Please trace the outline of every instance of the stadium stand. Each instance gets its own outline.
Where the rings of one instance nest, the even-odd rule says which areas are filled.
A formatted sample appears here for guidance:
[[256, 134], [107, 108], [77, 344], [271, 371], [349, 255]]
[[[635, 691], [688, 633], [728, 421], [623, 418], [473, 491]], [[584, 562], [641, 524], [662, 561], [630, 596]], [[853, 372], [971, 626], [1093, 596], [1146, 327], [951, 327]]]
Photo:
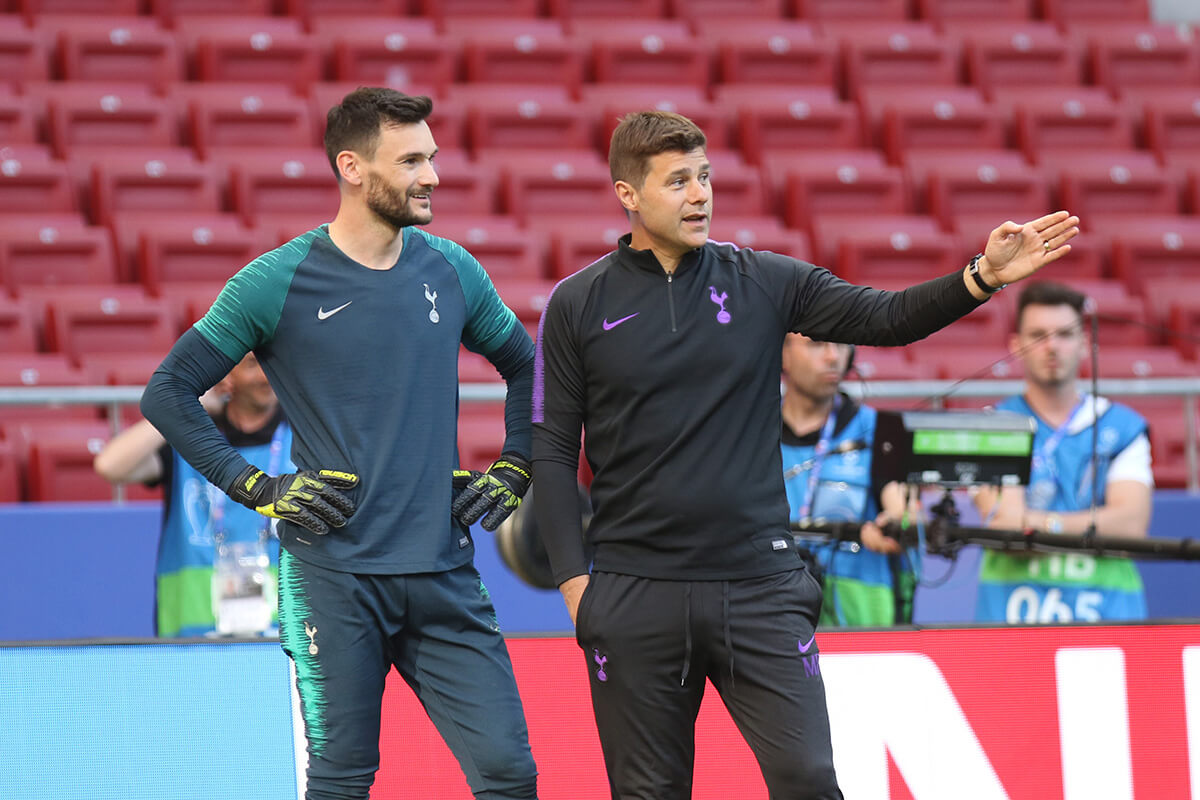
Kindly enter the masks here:
[[[813, 260], [852, 280], [892, 287], [954, 269], [980, 249], [986, 232], [1005, 218], [1024, 219], [1061, 206], [1083, 216], [1085, 232], [1052, 276], [1083, 285], [1099, 302], [1104, 375], [1194, 375], [1200, 347], [1185, 334], [1200, 325], [1200, 298], [1192, 291], [1200, 250], [1200, 47], [1177, 27], [1152, 23], [1148, 0], [450, 0], [0, 0], [0, 385], [140, 383], [173, 338], [207, 309], [226, 278], [257, 254], [333, 217], [338, 197], [321, 140], [326, 109], [359, 85], [383, 85], [434, 97], [440, 183], [431, 232], [459, 241], [479, 258], [530, 330], [553, 283], [609, 252], [626, 228], [605, 162], [609, 135], [622, 114], [641, 108], [677, 109], [705, 128], [717, 199], [712, 238]], [[89, 438], [76, 431], [62, 443], [33, 428], [0, 436], [0, 499], [109, 496], [107, 488], [90, 482]], [[1014, 299], [1003, 294], [955, 328], [905, 351], [860, 349], [859, 374], [867, 378], [966, 377], [991, 360], [959, 344], [987, 340], [1002, 358]], [[1177, 408], [1144, 401], [1165, 486], [1181, 482], [1183, 431]], [[474, 450], [466, 461], [485, 466], [503, 436], [501, 408], [464, 405]], [[0, 408], [0, 420], [96, 422], [95, 408]], [[495, 381], [491, 366], [472, 354], [459, 361], [463, 380]], [[1011, 378], [1019, 368], [1003, 360], [986, 374]]]

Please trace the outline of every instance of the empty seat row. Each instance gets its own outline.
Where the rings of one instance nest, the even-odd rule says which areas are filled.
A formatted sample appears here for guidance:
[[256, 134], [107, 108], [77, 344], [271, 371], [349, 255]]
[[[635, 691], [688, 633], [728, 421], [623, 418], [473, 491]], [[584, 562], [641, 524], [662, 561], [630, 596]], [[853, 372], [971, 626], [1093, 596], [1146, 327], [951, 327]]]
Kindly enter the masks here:
[[744, 18], [771, 19], [795, 18], [817, 20], [873, 19], [898, 21], [913, 17], [932, 20], [975, 18], [985, 13], [992, 20], [1043, 18], [1067, 24], [1082, 18], [1113, 20], [1147, 20], [1150, 11], [1148, 0], [698, 0], [613, 0], [601, 7], [588, 0], [10, 0], [7, 10], [25, 15], [31, 21], [64, 14], [129, 15], [144, 13], [169, 25], [178, 25], [180, 16], [215, 15], [231, 18], [280, 14], [307, 21], [352, 16], [421, 16], [442, 24], [480, 17], [500, 19], [546, 17], [557, 19], [653, 19], [667, 17], [701, 20], [707, 17], [739, 15]]
[[667, 83], [705, 88], [712, 83], [770, 82], [785, 85], [838, 86], [847, 97], [856, 97], [863, 86], [972, 83], [984, 88], [1036, 76], [1040, 84], [1080, 84], [1086, 81], [1111, 88], [1200, 82], [1200, 46], [1170, 26], [1145, 23], [1082, 29], [1074, 35], [1060, 33], [1051, 23], [1010, 24], [981, 30], [963, 27], [944, 33], [924, 23], [862, 24], [841, 28], [796, 22], [756, 22], [738, 16], [692, 27], [682, 20], [632, 21], [617, 17], [562, 25], [556, 21], [475, 19], [451, 23], [437, 32], [430, 20], [348, 18], [323, 24], [315, 34], [301, 31], [299, 20], [284, 17], [248, 18], [199, 17], [187, 20], [176, 32], [155, 27], [149, 18], [61, 20], [52, 16], [33, 29], [0, 17], [4, 79], [15, 84], [49, 79], [137, 82], [163, 92], [185, 80], [274, 82], [300, 90], [321, 79], [444, 87], [457, 80], [490, 83], [530, 82], [563, 86], [575, 93], [585, 81]]

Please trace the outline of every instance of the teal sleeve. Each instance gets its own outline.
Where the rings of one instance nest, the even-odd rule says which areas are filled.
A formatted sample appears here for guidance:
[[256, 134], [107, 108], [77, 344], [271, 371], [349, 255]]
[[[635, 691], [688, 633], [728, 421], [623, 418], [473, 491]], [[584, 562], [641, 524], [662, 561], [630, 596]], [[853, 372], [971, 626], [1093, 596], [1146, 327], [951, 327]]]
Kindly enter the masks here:
[[313, 238], [306, 234], [252, 261], [230, 279], [210, 309], [194, 326], [207, 341], [236, 363], [246, 354], [272, 339], [297, 265], [306, 257]]

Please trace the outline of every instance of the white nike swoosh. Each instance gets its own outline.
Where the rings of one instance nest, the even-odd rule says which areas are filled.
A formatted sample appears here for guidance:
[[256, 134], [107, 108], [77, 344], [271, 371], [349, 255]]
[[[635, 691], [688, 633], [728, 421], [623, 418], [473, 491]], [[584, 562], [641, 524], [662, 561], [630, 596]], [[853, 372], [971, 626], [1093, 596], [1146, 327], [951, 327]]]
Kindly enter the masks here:
[[323, 307], [319, 308], [317, 315], [318, 320], [324, 320], [330, 317], [349, 306], [354, 301], [350, 301], [329, 311], [324, 311]]

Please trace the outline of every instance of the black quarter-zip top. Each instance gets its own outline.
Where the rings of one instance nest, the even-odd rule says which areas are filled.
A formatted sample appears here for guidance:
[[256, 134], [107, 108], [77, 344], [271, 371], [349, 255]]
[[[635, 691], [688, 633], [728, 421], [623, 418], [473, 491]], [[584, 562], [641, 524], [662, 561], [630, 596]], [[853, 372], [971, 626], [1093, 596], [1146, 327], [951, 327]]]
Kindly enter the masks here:
[[615, 251], [559, 283], [551, 295], [539, 326], [533, 397], [533, 455], [538, 494], [536, 512], [557, 581], [586, 571], [574, 497], [557, 498], [560, 481], [573, 488], [582, 432], [586, 432], [583, 450], [594, 475], [591, 492], [594, 515], [587, 535], [595, 548], [595, 569], [647, 577], [707, 580], [757, 576], [796, 567], [795, 553], [779, 544], [791, 540], [779, 443], [781, 349], [787, 332], [797, 331], [819, 340], [878, 345], [903, 345], [927, 336], [979, 305], [964, 284], [961, 271], [894, 293], [848, 284], [824, 269], [782, 255], [711, 242], [685, 255], [662, 289], [664, 270], [651, 252], [632, 249], [626, 234]]

